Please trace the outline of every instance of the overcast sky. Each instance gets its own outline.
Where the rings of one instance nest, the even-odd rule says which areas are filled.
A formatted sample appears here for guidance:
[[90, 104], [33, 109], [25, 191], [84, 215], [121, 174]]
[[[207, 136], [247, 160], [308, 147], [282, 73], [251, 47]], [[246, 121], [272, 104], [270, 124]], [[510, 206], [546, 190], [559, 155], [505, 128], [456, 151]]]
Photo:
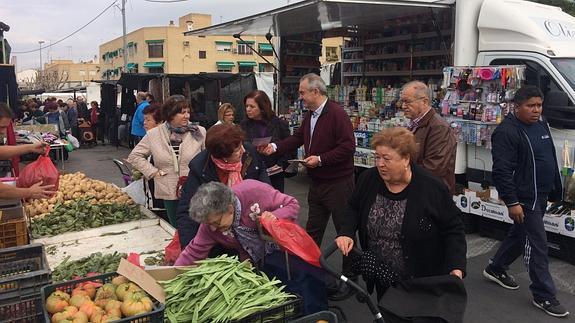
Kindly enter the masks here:
[[[38, 68], [40, 64], [40, 51], [23, 54], [13, 53], [18, 51], [39, 50], [39, 41], [44, 40], [44, 47], [65, 37], [95, 17], [113, 2], [113, 0], [0, 0], [0, 20], [10, 26], [10, 31], [3, 34], [11, 44], [13, 56], [17, 56], [17, 71], [30, 68]], [[288, 0], [190, 0], [173, 3], [156, 3], [143, 0], [128, 0], [126, 6], [127, 28], [128, 33], [144, 26], [158, 26], [167, 25], [171, 19], [177, 23], [179, 17], [191, 12], [211, 14], [213, 24], [228, 21], [287, 5]], [[42, 51], [42, 62], [46, 63], [50, 59], [71, 59], [88, 61], [98, 54], [98, 45], [122, 35], [122, 21], [120, 9], [113, 7], [84, 29], [66, 40]], [[116, 0], [119, 6], [122, 0]], [[298, 1], [290, 0], [291, 4]]]

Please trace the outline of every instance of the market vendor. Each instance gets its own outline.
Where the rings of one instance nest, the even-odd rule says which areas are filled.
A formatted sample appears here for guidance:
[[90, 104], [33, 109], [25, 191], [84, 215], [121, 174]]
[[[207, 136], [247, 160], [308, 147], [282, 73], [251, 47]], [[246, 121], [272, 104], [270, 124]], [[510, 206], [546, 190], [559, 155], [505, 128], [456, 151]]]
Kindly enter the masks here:
[[290, 266], [291, 280], [288, 281], [284, 256], [276, 244], [265, 241], [259, 236], [255, 218], [260, 217], [271, 219], [285, 219], [296, 222], [300, 206], [296, 199], [280, 192], [268, 184], [253, 180], [244, 180], [230, 188], [224, 184], [214, 181], [201, 185], [190, 201], [189, 213], [191, 218], [200, 224], [198, 232], [194, 238], [181, 253], [175, 263], [176, 266], [192, 265], [199, 260], [207, 258], [211, 250], [216, 244], [220, 244], [227, 248], [238, 250], [240, 260], [249, 260], [261, 270], [270, 276], [275, 277], [286, 283], [287, 290], [303, 297], [305, 313], [313, 313], [327, 309], [327, 299], [322, 270], [306, 263], [298, 257], [290, 256]]

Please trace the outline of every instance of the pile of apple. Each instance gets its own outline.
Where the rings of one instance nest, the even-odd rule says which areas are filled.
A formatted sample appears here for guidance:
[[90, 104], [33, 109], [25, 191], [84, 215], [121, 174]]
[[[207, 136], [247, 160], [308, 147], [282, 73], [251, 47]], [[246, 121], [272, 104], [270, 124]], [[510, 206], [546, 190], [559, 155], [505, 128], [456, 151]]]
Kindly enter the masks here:
[[59, 290], [54, 291], [46, 300], [46, 309], [51, 316], [51, 322], [56, 323], [86, 323], [90, 322], [95, 323], [116, 321], [126, 317], [130, 317], [150, 312], [153, 310], [153, 303], [149, 296], [137, 285], [122, 276], [118, 276], [113, 279], [111, 283], [102, 284], [97, 282], [85, 282], [77, 284], [70, 294]]

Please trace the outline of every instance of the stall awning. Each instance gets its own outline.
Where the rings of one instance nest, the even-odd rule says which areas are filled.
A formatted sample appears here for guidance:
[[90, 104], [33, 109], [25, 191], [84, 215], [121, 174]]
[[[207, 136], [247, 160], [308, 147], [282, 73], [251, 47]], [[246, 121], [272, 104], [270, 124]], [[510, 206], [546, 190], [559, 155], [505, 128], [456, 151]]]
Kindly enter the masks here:
[[134, 44], [134, 42], [128, 42], [127, 45], [127, 47], [132, 47]]
[[134, 69], [138, 67], [138, 64], [136, 63], [128, 63], [127, 65], [127, 69]]
[[272, 46], [271, 44], [261, 43], [259, 43], [258, 46], [260, 51], [273, 51]]
[[239, 44], [254, 44], [255, 42], [256, 41], [244, 40], [237, 40], [236, 42]]
[[165, 41], [161, 39], [159, 40], [145, 40], [146, 43], [162, 43]]
[[234, 43], [230, 41], [215, 41], [215, 44], [218, 45], [231, 45]]
[[234, 62], [223, 61], [220, 61], [216, 62], [217, 67], [222, 67], [227, 68], [236, 66]]
[[257, 62], [251, 61], [238, 61], [238, 65], [241, 67], [250, 67], [257, 66]]
[[231, 35], [235, 34], [254, 35], [264, 35], [269, 32], [276, 36], [285, 36], [311, 32], [325, 31], [354, 26], [368, 26], [379, 28], [382, 20], [422, 13], [428, 13], [430, 8], [449, 8], [453, 6], [456, 0], [305, 0], [254, 15], [220, 24], [187, 32], [185, 32], [185, 36], [212, 35]]
[[150, 68], [159, 68], [164, 67], [164, 62], [147, 62], [145, 63], [144, 63], [143, 67]]

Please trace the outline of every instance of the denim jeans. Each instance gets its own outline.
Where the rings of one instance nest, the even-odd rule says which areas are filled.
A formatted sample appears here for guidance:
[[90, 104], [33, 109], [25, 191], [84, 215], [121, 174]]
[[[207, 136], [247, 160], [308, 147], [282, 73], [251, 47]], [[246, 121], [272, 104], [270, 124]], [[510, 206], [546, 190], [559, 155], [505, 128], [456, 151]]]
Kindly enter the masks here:
[[530, 288], [535, 300], [540, 301], [555, 299], [556, 289], [552, 278], [549, 271], [548, 252], [547, 238], [543, 220], [546, 204], [547, 196], [539, 198], [535, 205], [535, 209], [531, 210], [529, 207], [523, 206], [524, 218], [524, 222], [520, 224], [514, 223], [495, 255], [491, 260], [491, 267], [494, 271], [499, 272], [507, 270], [509, 265], [515, 261], [522, 254], [528, 271], [531, 282]]

